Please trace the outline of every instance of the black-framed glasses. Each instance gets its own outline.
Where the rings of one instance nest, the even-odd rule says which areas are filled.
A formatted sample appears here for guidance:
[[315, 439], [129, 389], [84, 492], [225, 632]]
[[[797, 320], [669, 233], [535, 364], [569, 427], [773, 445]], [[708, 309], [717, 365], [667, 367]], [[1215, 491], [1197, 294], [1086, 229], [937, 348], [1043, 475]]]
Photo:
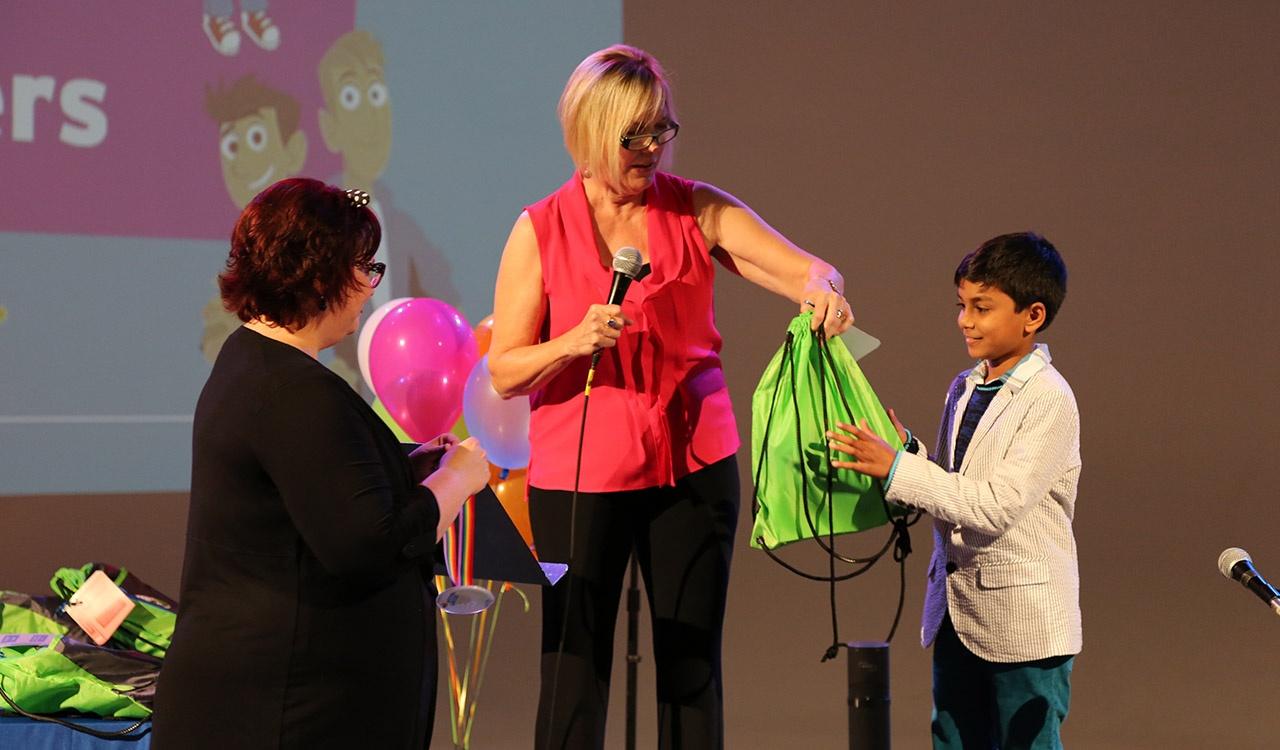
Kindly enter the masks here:
[[620, 143], [624, 149], [634, 151], [643, 151], [655, 144], [661, 145], [669, 142], [677, 136], [680, 127], [678, 123], [672, 123], [664, 129], [651, 133], [627, 135], [621, 136]]
[[366, 264], [357, 265], [358, 269], [364, 271], [368, 276], [368, 283], [371, 288], [376, 288], [379, 284], [385, 274], [386, 268], [386, 264], [381, 262], [371, 262]]

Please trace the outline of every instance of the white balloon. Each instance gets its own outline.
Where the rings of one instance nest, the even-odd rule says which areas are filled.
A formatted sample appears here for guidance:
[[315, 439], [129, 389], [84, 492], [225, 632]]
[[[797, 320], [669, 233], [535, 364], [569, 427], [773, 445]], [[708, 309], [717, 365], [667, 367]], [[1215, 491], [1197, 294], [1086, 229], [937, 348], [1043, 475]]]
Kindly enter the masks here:
[[462, 403], [464, 419], [468, 432], [475, 437], [488, 455], [489, 462], [504, 469], [518, 469], [527, 467], [530, 459], [529, 425], [531, 412], [529, 396], [520, 396], [503, 400], [493, 387], [486, 354], [473, 368], [464, 388]]

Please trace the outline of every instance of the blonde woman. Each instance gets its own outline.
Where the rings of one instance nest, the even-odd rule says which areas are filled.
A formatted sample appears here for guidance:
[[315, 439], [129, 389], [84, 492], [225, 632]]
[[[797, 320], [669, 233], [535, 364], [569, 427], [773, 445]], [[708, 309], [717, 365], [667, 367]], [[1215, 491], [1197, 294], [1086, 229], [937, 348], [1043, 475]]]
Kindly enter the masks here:
[[[829, 336], [841, 333], [853, 323], [841, 276], [832, 266], [795, 246], [734, 197], [714, 187], [662, 172], [665, 154], [679, 130], [667, 78], [656, 59], [635, 47], [616, 45], [589, 55], [569, 77], [558, 110], [574, 173], [564, 185], [520, 214], [505, 247], [496, 285], [490, 367], [494, 385], [504, 396], [530, 395], [532, 455], [528, 475], [530, 510], [537, 547], [542, 559], [570, 562], [570, 578], [543, 592], [542, 687], [538, 711], [537, 748], [596, 748], [603, 747], [617, 605], [628, 559], [634, 551], [644, 578], [652, 619], [657, 680], [660, 748], [717, 748], [723, 746], [721, 632], [739, 502], [737, 455], [739, 439], [719, 356], [721, 342], [713, 317], [713, 261], [810, 311]], [[638, 249], [645, 264], [621, 305], [603, 304], [610, 292], [612, 254], [625, 246]], [[583, 390], [592, 354], [602, 350], [583, 427]]]

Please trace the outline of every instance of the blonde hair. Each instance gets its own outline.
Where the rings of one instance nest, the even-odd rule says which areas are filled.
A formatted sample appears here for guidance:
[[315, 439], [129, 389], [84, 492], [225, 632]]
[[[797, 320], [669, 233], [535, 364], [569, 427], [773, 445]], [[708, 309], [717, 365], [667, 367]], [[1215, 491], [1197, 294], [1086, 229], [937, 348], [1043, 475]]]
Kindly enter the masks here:
[[620, 138], [636, 127], [653, 124], [661, 119], [673, 119], [675, 114], [668, 79], [659, 62], [647, 52], [629, 45], [619, 44], [592, 53], [577, 66], [567, 82], [557, 109], [567, 150], [579, 170], [588, 170], [611, 187], [615, 186], [621, 175]]
[[350, 68], [353, 64], [381, 69], [386, 67], [382, 45], [369, 31], [357, 29], [346, 33], [333, 42], [323, 55], [317, 66], [318, 77], [326, 105], [332, 108], [335, 104], [333, 89], [343, 71]]

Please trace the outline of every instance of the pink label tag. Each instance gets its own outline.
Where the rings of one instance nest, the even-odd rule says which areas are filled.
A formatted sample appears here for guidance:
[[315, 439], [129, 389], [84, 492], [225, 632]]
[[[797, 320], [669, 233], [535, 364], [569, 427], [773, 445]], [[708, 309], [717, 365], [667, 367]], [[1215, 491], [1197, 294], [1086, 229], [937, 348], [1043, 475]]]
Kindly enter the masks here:
[[102, 570], [93, 573], [68, 601], [66, 611], [71, 617], [90, 637], [97, 645], [104, 645], [136, 605]]

